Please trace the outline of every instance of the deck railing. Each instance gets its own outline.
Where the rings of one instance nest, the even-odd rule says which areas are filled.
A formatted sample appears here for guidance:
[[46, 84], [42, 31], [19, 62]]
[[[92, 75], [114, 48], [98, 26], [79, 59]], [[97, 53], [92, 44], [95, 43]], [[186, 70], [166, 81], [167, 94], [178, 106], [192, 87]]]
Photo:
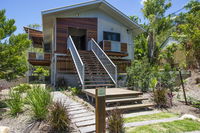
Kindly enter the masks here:
[[84, 85], [85, 71], [85, 67], [76, 48], [76, 46], [75, 46], [73, 41], [71, 37], [72, 36], [69, 36], [67, 42], [67, 50], [68, 48], [70, 52], [74, 63], [77, 71], [78, 73], [78, 75], [80, 79], [82, 86], [83, 90], [84, 89]]
[[30, 52], [28, 53], [29, 57], [29, 60], [50, 60], [51, 58], [51, 54], [49, 53], [38, 53], [34, 52]]
[[92, 39], [89, 41], [89, 45], [91, 49], [97, 58], [99, 60], [101, 64], [104, 68], [114, 83], [117, 88], [117, 68], [116, 66], [106, 54], [100, 47], [96, 42], [94, 39]]

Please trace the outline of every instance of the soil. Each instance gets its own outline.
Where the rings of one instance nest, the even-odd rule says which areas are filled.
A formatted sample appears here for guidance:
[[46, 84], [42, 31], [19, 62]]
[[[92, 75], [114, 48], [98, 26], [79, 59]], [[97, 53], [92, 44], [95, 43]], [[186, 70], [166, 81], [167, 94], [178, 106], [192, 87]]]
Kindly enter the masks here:
[[[7, 108], [0, 108], [0, 126], [6, 126], [10, 128], [10, 133], [48, 133], [58, 133], [54, 131], [49, 130], [51, 129], [51, 128], [46, 121], [41, 121], [41, 122], [33, 120], [31, 116], [32, 116], [30, 110], [26, 110], [23, 112], [19, 114], [15, 117], [10, 116], [8, 113], [9, 113], [9, 109]], [[0, 92], [1, 98], [0, 96], [0, 101], [4, 100], [8, 98], [9, 90], [10, 89], [4, 89]], [[74, 125], [70, 125], [71, 127], [71, 131], [69, 131], [73, 133], [77, 132], [75, 128], [74, 129]]]

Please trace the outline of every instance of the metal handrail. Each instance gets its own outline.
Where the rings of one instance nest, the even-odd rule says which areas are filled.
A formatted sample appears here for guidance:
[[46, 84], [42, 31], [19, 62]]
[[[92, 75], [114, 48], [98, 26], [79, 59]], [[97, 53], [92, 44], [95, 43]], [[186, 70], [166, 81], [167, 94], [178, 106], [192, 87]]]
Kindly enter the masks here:
[[89, 45], [91, 49], [97, 58], [108, 74], [114, 83], [117, 88], [117, 67], [106, 54], [100, 47], [93, 38], [89, 41]]
[[80, 79], [82, 86], [83, 90], [84, 89], [84, 85], [85, 71], [85, 67], [81, 58], [80, 57], [80, 56], [72, 39], [71, 36], [69, 36], [67, 42], [67, 50], [68, 48], [70, 52], [74, 63], [77, 71], [78, 73], [78, 75]]

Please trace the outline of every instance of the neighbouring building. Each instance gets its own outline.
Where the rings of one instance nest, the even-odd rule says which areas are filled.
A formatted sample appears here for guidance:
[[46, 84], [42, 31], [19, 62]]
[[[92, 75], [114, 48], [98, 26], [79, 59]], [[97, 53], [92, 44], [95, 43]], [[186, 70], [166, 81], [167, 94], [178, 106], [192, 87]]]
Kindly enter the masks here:
[[[24, 27], [33, 43], [32, 47], [37, 48], [43, 48], [44, 53], [29, 52], [29, 63], [34, 66], [48, 66], [50, 73], [49, 81], [55, 87], [61, 79], [65, 81], [68, 86], [81, 86], [82, 88], [109, 87], [113, 87], [117, 86], [117, 81], [119, 73], [126, 73], [126, 67], [129, 66], [134, 57], [134, 43], [133, 41], [134, 37], [145, 31], [141, 26], [129, 19], [130, 18], [104, 0], [96, 0], [83, 3], [42, 11], [42, 22], [43, 30], [40, 31], [26, 27]], [[31, 74], [30, 70], [29, 74]]]

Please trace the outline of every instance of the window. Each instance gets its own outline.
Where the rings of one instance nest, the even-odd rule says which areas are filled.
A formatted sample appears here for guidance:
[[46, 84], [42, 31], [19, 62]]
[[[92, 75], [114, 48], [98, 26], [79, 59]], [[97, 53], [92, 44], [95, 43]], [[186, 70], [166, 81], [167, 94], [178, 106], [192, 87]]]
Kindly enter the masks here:
[[104, 32], [103, 35], [103, 39], [106, 40], [116, 41], [120, 42], [120, 33], [106, 32]]

